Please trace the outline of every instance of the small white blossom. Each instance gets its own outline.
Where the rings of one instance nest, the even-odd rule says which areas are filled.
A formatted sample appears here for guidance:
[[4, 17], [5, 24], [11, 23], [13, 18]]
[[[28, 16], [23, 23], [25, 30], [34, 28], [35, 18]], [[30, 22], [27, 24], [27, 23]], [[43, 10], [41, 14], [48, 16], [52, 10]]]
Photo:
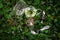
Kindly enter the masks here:
[[45, 26], [39, 30], [43, 31], [50, 28], [50, 26], [46, 25], [48, 26]]
[[12, 32], [13, 36], [15, 33], [13, 30]]
[[18, 10], [16, 11], [16, 15], [20, 16], [23, 15], [24, 11], [24, 9], [20, 10]]
[[43, 21], [45, 18], [45, 11], [43, 11], [41, 23], [45, 22]]
[[43, 11], [43, 15], [45, 15], [45, 11]]
[[[26, 9], [25, 7], [25, 13], [26, 17], [34, 17], [36, 15], [37, 9], [33, 8], [35, 7], [29, 8], [31, 7], [27, 7]], [[32, 9], [32, 13], [30, 12], [31, 10]], [[30, 15], [30, 13], [31, 13], [31, 14]]]
[[35, 33], [37, 32], [31, 30], [31, 33], [33, 34], [37, 34], [39, 33]]
[[43, 23], [43, 21], [40, 22]]
[[33, 25], [32, 21], [31, 23], [30, 21], [30, 25]]
[[20, 31], [22, 31], [22, 28], [20, 28]]
[[30, 7], [27, 7], [26, 9], [25, 7], [25, 11], [30, 10]]

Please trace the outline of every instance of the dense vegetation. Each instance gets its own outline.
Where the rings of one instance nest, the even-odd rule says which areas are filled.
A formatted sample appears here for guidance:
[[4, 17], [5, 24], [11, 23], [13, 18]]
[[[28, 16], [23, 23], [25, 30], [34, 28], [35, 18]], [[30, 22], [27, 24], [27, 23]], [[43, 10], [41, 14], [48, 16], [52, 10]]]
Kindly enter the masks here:
[[[12, 10], [14, 6], [19, 0], [0, 0], [0, 40], [60, 40], [60, 0], [23, 0], [29, 5], [31, 5], [39, 9], [41, 9], [45, 11], [46, 13], [45, 20], [43, 25], [41, 23], [40, 26], [47, 25], [50, 25], [51, 26], [49, 30], [44, 30], [46, 31], [39, 33], [41, 34], [35, 35], [31, 34], [28, 30], [29, 29], [25, 28], [24, 29], [22, 33], [19, 29], [18, 25], [19, 26], [18, 24], [20, 23], [17, 24], [18, 26], [14, 26], [14, 22], [15, 22], [12, 18], [11, 20], [11, 15], [9, 14]], [[37, 21], [38, 23], [38, 20]], [[38, 26], [39, 26], [39, 25], [38, 24]]]

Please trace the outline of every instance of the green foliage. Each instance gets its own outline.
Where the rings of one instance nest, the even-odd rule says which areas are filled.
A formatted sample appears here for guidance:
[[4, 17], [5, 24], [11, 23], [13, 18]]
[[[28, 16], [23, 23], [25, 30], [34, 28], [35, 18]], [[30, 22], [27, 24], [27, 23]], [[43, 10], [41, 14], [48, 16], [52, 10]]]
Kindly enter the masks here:
[[[52, 27], [49, 30], [46, 30], [37, 35], [33, 35], [29, 32], [29, 29], [25, 27], [26, 25], [22, 25], [23, 23], [18, 21], [23, 21], [24, 22], [26, 21], [26, 19], [25, 20], [22, 20], [22, 18], [19, 19], [19, 18], [16, 18], [20, 20], [17, 21], [18, 23], [16, 24], [16, 26], [14, 26], [15, 25], [14, 23], [16, 22], [14, 21], [15, 19], [11, 19], [12, 18], [11, 15], [9, 14], [12, 10], [14, 6], [19, 0], [0, 0], [0, 40], [60, 40], [60, 0], [24, 0], [28, 5], [31, 5], [39, 9], [41, 9], [44, 10], [46, 13], [44, 24], [38, 23], [39, 21], [38, 19], [39, 19], [39, 16], [35, 18], [37, 18], [37, 20], [35, 21], [36, 22], [36, 25], [39, 28], [45, 25], [50, 25]], [[21, 25], [24, 26], [24, 28], [23, 28], [23, 32], [21, 32], [20, 27]], [[21, 24], [20, 26], [19, 24]], [[37, 25], [37, 24], [39, 24]]]

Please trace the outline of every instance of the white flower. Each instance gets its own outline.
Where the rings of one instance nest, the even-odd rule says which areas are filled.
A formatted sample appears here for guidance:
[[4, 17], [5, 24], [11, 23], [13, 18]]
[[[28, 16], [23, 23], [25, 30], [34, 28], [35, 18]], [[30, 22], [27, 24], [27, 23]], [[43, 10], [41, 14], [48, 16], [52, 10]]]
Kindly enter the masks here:
[[37, 34], [39, 33], [35, 33], [37, 32], [31, 30], [31, 33], [33, 34]]
[[24, 8], [20, 10], [14, 10], [16, 11], [16, 15], [20, 16], [24, 14], [22, 13], [25, 13], [26, 17], [34, 17], [36, 15], [37, 9], [36, 9], [33, 7], [28, 7]]
[[30, 21], [30, 25], [33, 25], [32, 21], [31, 23]]
[[26, 8], [25, 9], [25, 13], [26, 17], [34, 17], [36, 15], [37, 9], [36, 9], [33, 7], [28, 7]]
[[13, 36], [15, 33], [13, 30], [12, 32]]
[[25, 12], [28, 10], [30, 10], [30, 7], [26, 7], [28, 8], [25, 8]]
[[24, 11], [24, 9], [20, 9], [22, 10], [17, 10], [16, 13], [16, 15], [20, 16], [23, 15]]
[[20, 31], [22, 31], [22, 28], [20, 28]]
[[43, 31], [50, 28], [50, 26], [46, 25], [48, 26], [44, 26], [44, 27], [39, 30], [42, 31]]
[[43, 13], [41, 23], [45, 22], [43, 21], [45, 18], [45, 11], [43, 11]]
[[41, 20], [41, 23], [43, 23], [43, 20]]
[[43, 15], [45, 15], [45, 11], [43, 11]]

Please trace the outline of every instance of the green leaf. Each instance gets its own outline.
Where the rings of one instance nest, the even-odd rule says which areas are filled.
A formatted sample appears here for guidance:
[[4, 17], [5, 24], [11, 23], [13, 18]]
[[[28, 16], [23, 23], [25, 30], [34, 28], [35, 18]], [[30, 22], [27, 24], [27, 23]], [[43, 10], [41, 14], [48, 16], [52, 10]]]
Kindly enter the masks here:
[[34, 2], [36, 5], [40, 3], [40, 0], [34, 0]]
[[0, 8], [3, 8], [3, 4], [1, 2], [0, 4]]

